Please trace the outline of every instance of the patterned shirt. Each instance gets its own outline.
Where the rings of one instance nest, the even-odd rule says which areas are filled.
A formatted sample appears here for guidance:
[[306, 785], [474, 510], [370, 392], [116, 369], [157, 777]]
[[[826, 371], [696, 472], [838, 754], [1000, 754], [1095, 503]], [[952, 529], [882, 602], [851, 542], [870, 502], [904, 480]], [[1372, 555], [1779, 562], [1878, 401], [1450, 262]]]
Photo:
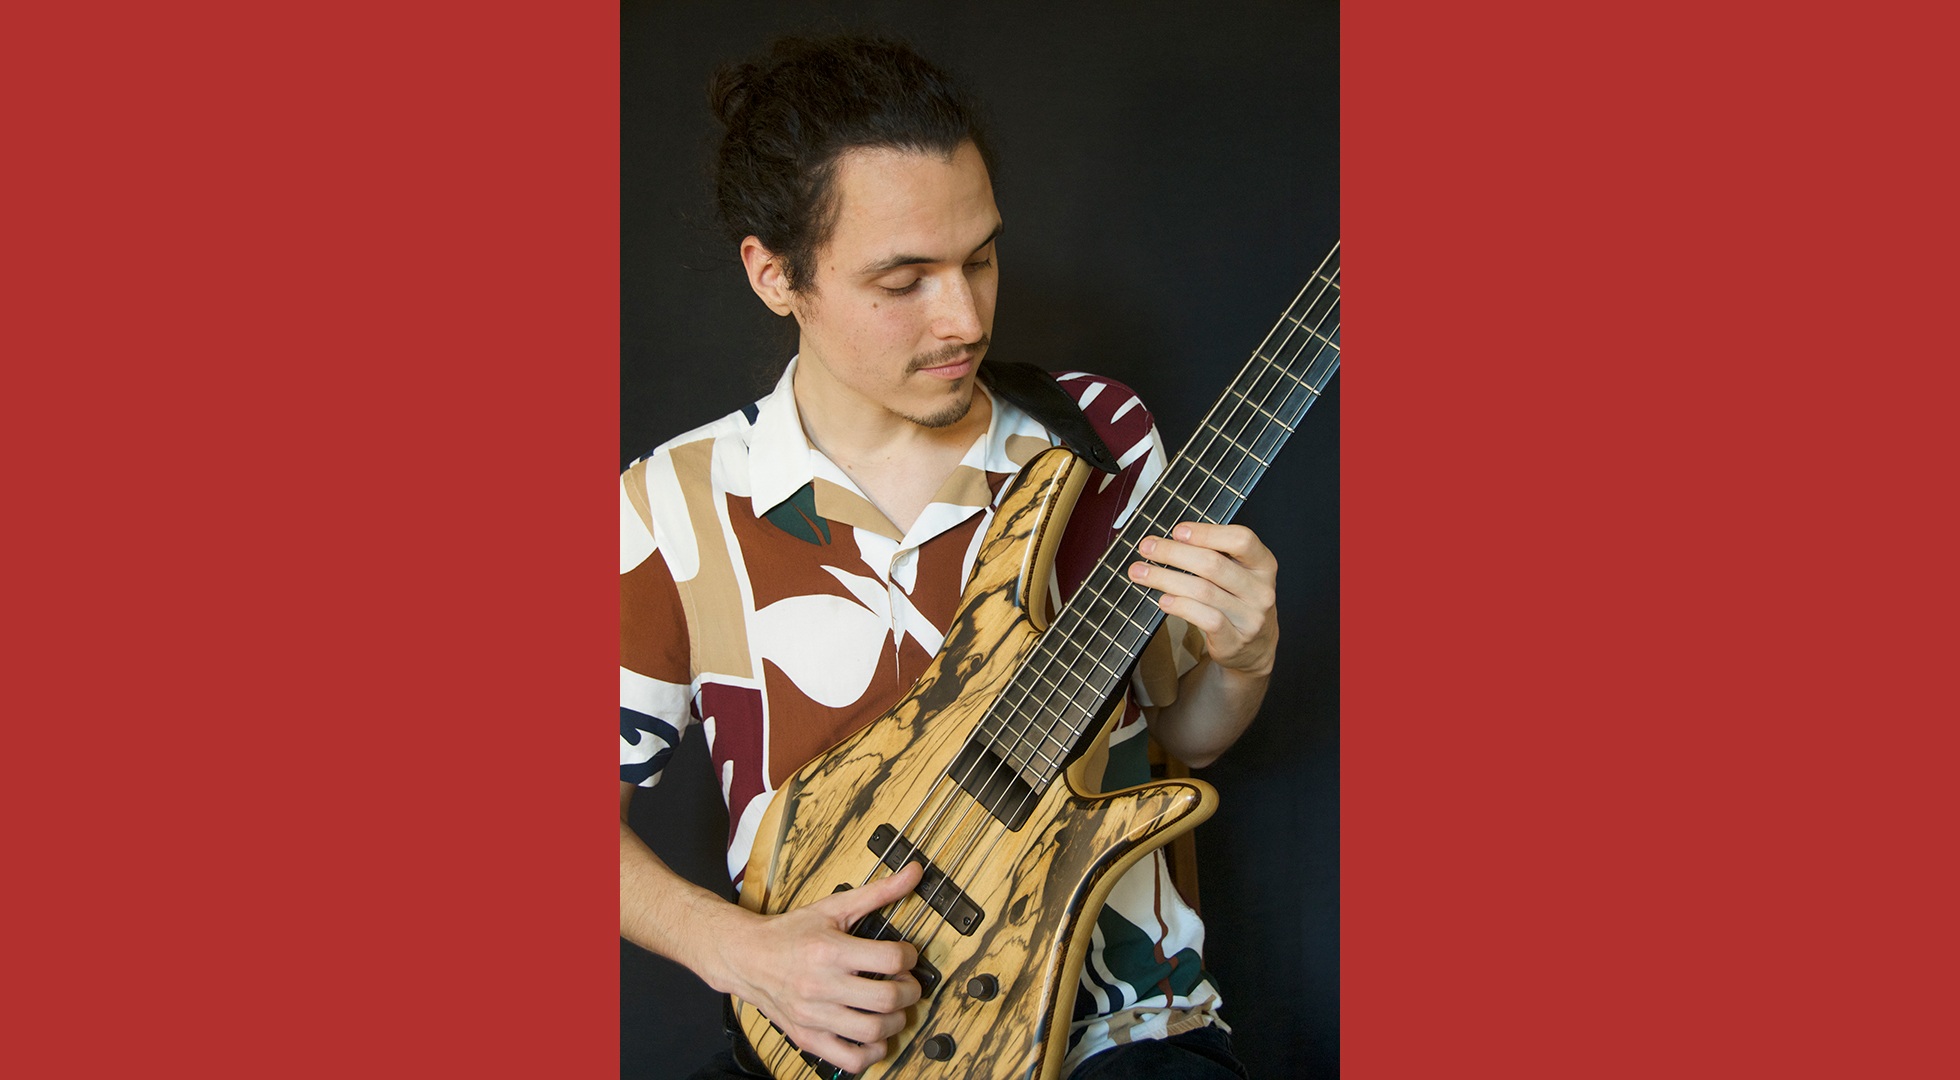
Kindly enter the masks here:
[[[770, 396], [668, 442], [627, 469], [621, 483], [621, 780], [651, 788], [688, 724], [701, 723], [729, 812], [727, 872], [739, 886], [760, 821], [778, 787], [801, 766], [896, 705], [940, 648], [999, 496], [1026, 461], [1060, 441], [1032, 417], [995, 394], [991, 422], [908, 531], [901, 531], [805, 436], [792, 390], [794, 359]], [[1065, 1073], [1089, 1055], [1122, 1042], [1161, 1037], [1215, 1022], [1221, 1000], [1202, 963], [1203, 925], [1174, 890], [1161, 852], [1153, 852], [1118, 881], [1095, 925], [1078, 995]], [[1068, 523], [1049, 585], [1054, 610], [1079, 585], [1166, 464], [1161, 440], [1147, 409], [1120, 383], [1071, 371], [1056, 377], [1118, 458], [1119, 473], [1094, 473]], [[1178, 677], [1203, 658], [1203, 635], [1170, 618], [1140, 658], [1124, 713], [1105, 744], [1090, 752], [1087, 775], [1108, 791], [1150, 779], [1140, 705], [1166, 705], [1176, 698]]]

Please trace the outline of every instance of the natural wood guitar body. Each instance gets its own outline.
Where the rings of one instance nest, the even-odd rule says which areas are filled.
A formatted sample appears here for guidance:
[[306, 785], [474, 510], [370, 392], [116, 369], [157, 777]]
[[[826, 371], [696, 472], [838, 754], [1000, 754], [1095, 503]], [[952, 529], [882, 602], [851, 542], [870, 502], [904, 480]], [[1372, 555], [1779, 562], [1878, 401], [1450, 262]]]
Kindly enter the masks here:
[[[1043, 791], [1023, 824], [1011, 831], [946, 773], [1044, 629], [1046, 585], [1061, 532], [1091, 468], [1060, 447], [1029, 462], [1005, 497], [984, 540], [964, 598], [939, 653], [910, 693], [889, 712], [793, 775], [779, 790], [762, 821], [744, 878], [740, 903], [755, 912], [781, 913], [892, 872], [872, 841], [881, 825], [897, 831], [960, 889], [979, 915], [967, 933], [921, 899], [932, 880], [883, 913], [939, 975], [938, 983], [907, 1013], [907, 1026], [863, 1077], [963, 1080], [1051, 1080], [1059, 1074], [1076, 990], [1097, 913], [1120, 874], [1142, 857], [1211, 816], [1218, 796], [1204, 781], [1182, 778], [1101, 795], [1085, 793], [1079, 763]], [[742, 1030], [777, 1080], [824, 1076], [757, 1009], [736, 1000]], [[1087, 746], [1102, 738], [1117, 716], [1112, 708]], [[969, 994], [969, 982], [990, 975], [998, 991], [988, 995], [985, 979]]]

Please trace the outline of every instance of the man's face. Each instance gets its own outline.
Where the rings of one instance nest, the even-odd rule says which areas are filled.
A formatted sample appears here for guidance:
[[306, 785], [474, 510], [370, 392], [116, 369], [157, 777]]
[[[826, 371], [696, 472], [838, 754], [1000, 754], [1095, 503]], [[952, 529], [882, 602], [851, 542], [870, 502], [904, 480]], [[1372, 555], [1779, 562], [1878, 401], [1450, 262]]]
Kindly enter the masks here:
[[816, 255], [812, 286], [794, 298], [804, 365], [816, 364], [831, 390], [932, 428], [956, 423], [971, 407], [979, 363], [989, 343], [997, 290], [995, 239], [1001, 224], [985, 165], [970, 142], [949, 157], [879, 149], [848, 152], [839, 159], [835, 180], [840, 201], [836, 225], [829, 243]]

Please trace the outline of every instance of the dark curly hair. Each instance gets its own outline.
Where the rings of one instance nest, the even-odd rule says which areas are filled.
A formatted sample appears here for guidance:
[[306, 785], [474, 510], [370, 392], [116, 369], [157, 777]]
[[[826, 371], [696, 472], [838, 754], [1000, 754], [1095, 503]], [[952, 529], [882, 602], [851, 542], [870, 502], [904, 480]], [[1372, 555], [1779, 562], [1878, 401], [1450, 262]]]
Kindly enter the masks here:
[[930, 63], [904, 42], [880, 37], [840, 36], [817, 39], [780, 37], [758, 59], [722, 66], [709, 81], [709, 104], [724, 129], [713, 167], [717, 210], [724, 229], [736, 243], [753, 234], [782, 261], [788, 288], [800, 292], [809, 288], [814, 256], [830, 238], [839, 208], [833, 183], [838, 156], [851, 149], [878, 148], [949, 155], [968, 140], [976, 146], [991, 177], [997, 168], [974, 101], [950, 74]]

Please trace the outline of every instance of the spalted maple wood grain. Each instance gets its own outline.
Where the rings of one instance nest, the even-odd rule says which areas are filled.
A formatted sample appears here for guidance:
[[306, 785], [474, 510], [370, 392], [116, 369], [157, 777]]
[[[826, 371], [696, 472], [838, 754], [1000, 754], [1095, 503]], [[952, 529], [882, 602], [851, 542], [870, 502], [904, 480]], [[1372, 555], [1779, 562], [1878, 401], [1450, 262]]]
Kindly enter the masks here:
[[[1121, 873], [1141, 857], [1208, 818], [1216, 806], [1216, 792], [1203, 781], [1181, 778], [1102, 795], [1088, 794], [1076, 768], [1048, 788], [1020, 830], [1009, 831], [944, 774], [1040, 636], [1028, 607], [1040, 608], [1058, 537], [1091, 468], [1060, 447], [1031, 461], [1001, 502], [944, 645], [912, 690], [897, 706], [784, 781], [759, 827], [740, 898], [745, 907], [770, 914], [793, 909], [890, 872], [866, 843], [880, 824], [897, 828], [956, 883], [984, 915], [971, 936], [960, 935], [914, 893], [886, 912], [943, 977], [936, 991], [908, 1011], [907, 1027], [888, 1044], [888, 1056], [862, 1073], [864, 1080], [943, 1077], [949, 1080], [1053, 1080], [1065, 1055], [1069, 1019], [1095, 916]], [[756, 1009], [736, 1000], [743, 1030], [777, 1080], [799, 1080], [816, 1075], [799, 1053]], [[994, 976], [1000, 991], [985, 1001], [967, 995], [968, 980], [983, 974]], [[956, 1047], [947, 1061], [925, 1057], [925, 1039], [949, 1035]], [[1117, 717], [1104, 717], [1097, 739]]]

